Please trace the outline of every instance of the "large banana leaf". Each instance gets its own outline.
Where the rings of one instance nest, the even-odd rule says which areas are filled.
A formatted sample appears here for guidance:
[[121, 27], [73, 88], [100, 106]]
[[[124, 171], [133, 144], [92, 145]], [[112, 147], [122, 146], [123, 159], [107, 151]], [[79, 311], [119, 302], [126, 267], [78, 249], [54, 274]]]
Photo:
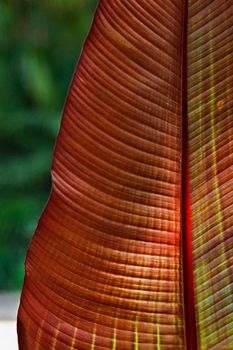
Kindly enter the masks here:
[[232, 103], [233, 81], [232, 75], [233, 55], [233, 5], [231, 0], [100, 0], [98, 8], [68, 95], [54, 156], [52, 171], [53, 183], [51, 197], [38, 225], [27, 255], [25, 281], [18, 318], [19, 350], [87, 350], [111, 350], [187, 349], [216, 350], [233, 348], [233, 286], [232, 259], [233, 241], [232, 237], [233, 191], [232, 173], [233, 165], [233, 122]]

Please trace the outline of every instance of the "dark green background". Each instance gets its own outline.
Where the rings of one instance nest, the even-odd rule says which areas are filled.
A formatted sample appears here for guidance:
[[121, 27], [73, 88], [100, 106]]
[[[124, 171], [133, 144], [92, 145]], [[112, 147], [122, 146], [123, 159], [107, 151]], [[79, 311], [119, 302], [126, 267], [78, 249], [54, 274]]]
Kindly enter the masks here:
[[65, 100], [66, 95], [81, 48], [88, 31], [98, 0], [56, 0], [34, 1], [0, 0], [0, 170], [0, 290], [16, 290], [22, 287], [24, 272], [24, 263], [27, 247], [34, 231], [40, 215], [48, 199], [50, 188], [50, 173], [52, 154]]

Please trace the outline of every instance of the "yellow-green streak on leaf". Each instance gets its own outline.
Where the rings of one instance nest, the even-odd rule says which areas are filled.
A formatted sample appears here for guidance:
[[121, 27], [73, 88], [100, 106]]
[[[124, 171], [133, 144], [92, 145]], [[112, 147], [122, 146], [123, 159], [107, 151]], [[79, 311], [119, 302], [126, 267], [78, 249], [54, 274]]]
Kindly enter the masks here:
[[95, 349], [95, 345], [96, 333], [96, 325], [93, 332], [92, 339], [91, 350], [94, 350]]
[[138, 350], [139, 349], [139, 345], [138, 332], [138, 319], [137, 317], [135, 324], [135, 350]]
[[157, 350], [161, 350], [160, 341], [160, 328], [158, 323], [157, 325]]
[[112, 350], [116, 350], [116, 343], [117, 345], [116, 336], [116, 328], [114, 328], [113, 340], [112, 349]]

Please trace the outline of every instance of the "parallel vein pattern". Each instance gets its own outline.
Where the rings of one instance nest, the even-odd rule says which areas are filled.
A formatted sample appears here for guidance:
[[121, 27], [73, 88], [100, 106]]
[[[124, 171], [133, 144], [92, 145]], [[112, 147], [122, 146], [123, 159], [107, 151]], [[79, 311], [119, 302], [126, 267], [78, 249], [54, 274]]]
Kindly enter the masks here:
[[233, 199], [232, 195], [233, 185], [232, 177], [233, 163], [233, 110], [232, 106], [233, 86], [233, 8], [232, 1], [217, 0], [213, 1], [196, 1], [190, 0], [189, 6], [188, 61], [188, 95], [189, 117], [190, 169], [191, 177], [191, 201], [194, 269], [197, 325], [198, 331], [199, 348], [205, 350], [233, 349], [233, 273], [232, 269], [233, 243], [232, 235], [233, 215]]
[[70, 90], [57, 143], [52, 170], [53, 184], [51, 198], [41, 218], [27, 257], [26, 276], [18, 322], [20, 349], [51, 350], [71, 349], [86, 350], [120, 349], [124, 350], [175, 349], [184, 349], [180, 243], [181, 140], [181, 65], [183, 1], [145, 0], [101, 0]]

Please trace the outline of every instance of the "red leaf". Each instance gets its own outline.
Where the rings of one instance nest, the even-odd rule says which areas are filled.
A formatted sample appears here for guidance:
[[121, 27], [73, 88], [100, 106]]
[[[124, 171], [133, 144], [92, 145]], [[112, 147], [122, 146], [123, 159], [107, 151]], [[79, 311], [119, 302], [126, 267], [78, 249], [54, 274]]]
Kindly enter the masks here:
[[231, 171], [233, 167], [232, 66], [233, 7], [230, 1], [222, 0], [182, 1], [156, 0], [101, 0], [70, 89], [57, 142], [52, 169], [53, 184], [50, 200], [41, 218], [28, 252], [25, 281], [18, 318], [19, 350], [56, 349], [101, 350], [198, 349], [229, 349], [233, 347], [232, 319], [233, 315], [232, 290], [232, 178]]

